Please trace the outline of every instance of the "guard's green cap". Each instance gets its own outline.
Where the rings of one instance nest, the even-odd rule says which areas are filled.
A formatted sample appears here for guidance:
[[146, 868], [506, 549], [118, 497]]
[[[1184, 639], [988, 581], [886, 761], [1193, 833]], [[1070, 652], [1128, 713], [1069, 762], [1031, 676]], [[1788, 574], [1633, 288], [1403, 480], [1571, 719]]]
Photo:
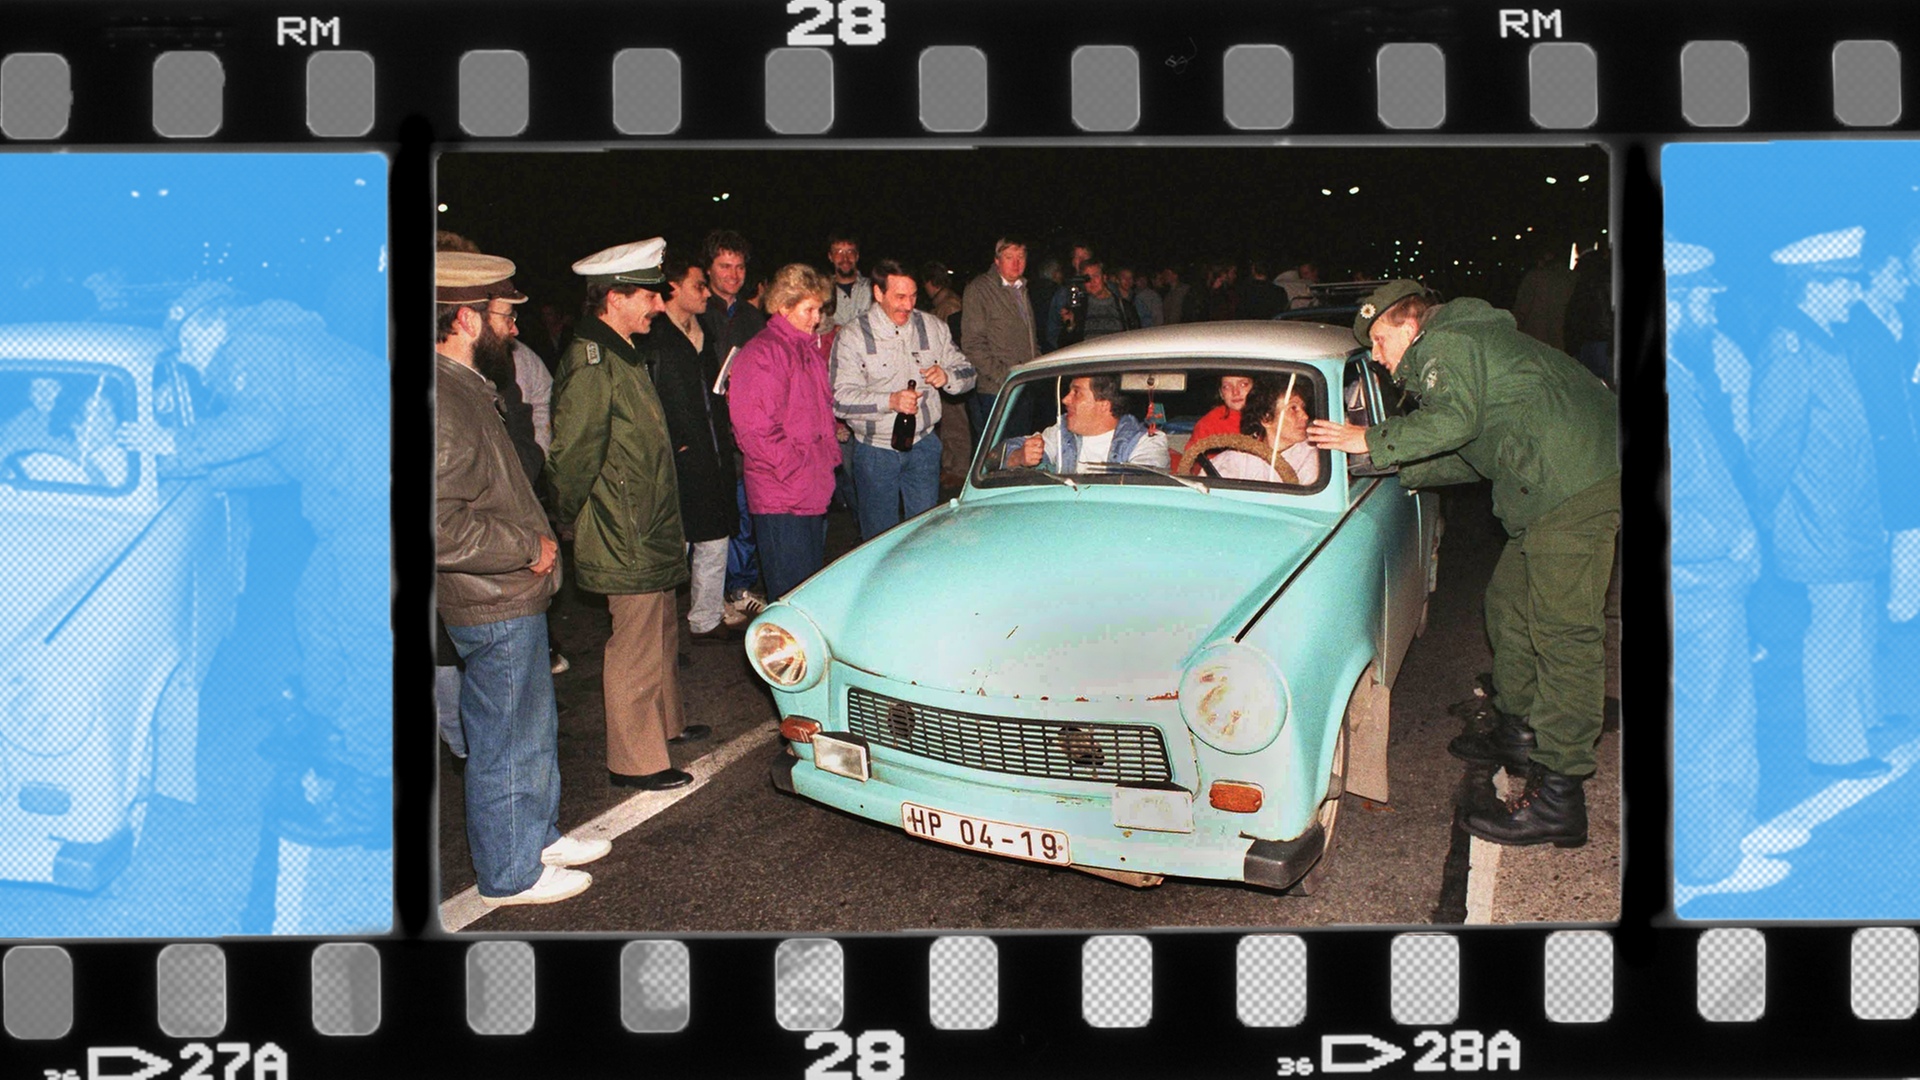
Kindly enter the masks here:
[[1353, 326], [1356, 339], [1363, 345], [1370, 344], [1370, 327], [1380, 314], [1404, 298], [1414, 295], [1428, 295], [1428, 289], [1420, 283], [1412, 280], [1395, 280], [1383, 284], [1364, 299], [1356, 315]]

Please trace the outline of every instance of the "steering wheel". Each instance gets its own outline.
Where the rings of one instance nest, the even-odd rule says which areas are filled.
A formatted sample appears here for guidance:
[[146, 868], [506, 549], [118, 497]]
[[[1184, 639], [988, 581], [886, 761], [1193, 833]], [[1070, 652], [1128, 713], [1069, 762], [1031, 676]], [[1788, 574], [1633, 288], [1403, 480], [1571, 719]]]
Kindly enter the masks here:
[[[1183, 448], [1181, 462], [1176, 472], [1180, 475], [1191, 475], [1204, 460], [1204, 455], [1215, 450], [1239, 450], [1271, 462], [1283, 483], [1298, 484], [1299, 480], [1296, 472], [1288, 462], [1272, 454], [1272, 446], [1252, 436], [1238, 433], [1220, 433], [1190, 442]], [[1209, 463], [1205, 463], [1210, 473], [1219, 476]]]

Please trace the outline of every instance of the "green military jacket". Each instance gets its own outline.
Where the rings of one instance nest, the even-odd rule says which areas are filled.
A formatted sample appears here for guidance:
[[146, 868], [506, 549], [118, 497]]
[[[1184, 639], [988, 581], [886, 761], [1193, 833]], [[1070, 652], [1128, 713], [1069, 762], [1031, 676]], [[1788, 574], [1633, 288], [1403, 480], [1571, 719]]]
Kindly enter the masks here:
[[1367, 440], [1373, 463], [1399, 466], [1402, 484], [1417, 487], [1492, 479], [1494, 511], [1512, 536], [1522, 535], [1530, 524], [1575, 494], [1619, 472], [1616, 398], [1606, 385], [1569, 356], [1520, 332], [1512, 315], [1476, 298], [1448, 302], [1429, 312], [1420, 334], [1405, 352], [1393, 378], [1421, 398], [1419, 409], [1368, 428]]
[[689, 580], [673, 452], [663, 409], [639, 351], [599, 318], [582, 318], [558, 367], [553, 394], [551, 440], [545, 470], [554, 487], [559, 520], [573, 526], [576, 579], [582, 588], [604, 594], [641, 594], [673, 588]]

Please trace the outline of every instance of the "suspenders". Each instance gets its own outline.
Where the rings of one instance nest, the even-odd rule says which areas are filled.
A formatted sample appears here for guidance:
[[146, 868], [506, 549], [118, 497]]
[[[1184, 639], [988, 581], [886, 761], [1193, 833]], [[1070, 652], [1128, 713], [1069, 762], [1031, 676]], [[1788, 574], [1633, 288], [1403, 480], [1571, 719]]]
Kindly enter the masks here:
[[[923, 314], [916, 309], [909, 315], [916, 334], [919, 352], [930, 352], [930, 344]], [[866, 354], [870, 356], [877, 355], [877, 342], [868, 318], [863, 314], [856, 322], [864, 342]], [[867, 421], [869, 440], [878, 440], [879, 435], [878, 421]], [[923, 415], [927, 410], [927, 402], [923, 398], [919, 412]]]

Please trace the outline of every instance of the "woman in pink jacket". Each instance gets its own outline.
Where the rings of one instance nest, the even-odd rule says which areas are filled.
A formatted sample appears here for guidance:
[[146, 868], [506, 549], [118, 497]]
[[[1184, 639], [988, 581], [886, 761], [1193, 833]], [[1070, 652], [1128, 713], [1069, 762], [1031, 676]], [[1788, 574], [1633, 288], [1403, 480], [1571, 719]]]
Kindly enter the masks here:
[[729, 412], [743, 461], [746, 496], [760, 550], [761, 565], [770, 601], [798, 585], [824, 564], [826, 515], [842, 453], [836, 437], [827, 362], [814, 336], [830, 289], [825, 278], [806, 264], [789, 264], [775, 274], [766, 288], [767, 324], [734, 357], [728, 389]]

